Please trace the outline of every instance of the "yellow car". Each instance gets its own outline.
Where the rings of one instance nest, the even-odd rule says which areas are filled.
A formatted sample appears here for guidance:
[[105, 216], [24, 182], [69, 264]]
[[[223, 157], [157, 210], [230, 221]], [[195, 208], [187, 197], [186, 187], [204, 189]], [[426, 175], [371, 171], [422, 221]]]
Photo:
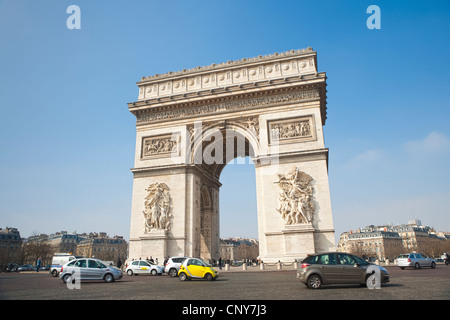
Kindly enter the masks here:
[[193, 278], [198, 278], [208, 280], [213, 280], [217, 279], [218, 275], [218, 271], [214, 269], [211, 265], [204, 260], [200, 258], [187, 258], [181, 265], [178, 274], [180, 280], [182, 281], [189, 280]]

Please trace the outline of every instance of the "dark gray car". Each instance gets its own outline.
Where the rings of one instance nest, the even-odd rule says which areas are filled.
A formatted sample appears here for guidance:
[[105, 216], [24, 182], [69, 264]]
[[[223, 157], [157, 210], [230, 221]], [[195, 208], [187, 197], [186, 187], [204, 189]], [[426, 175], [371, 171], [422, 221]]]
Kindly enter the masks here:
[[310, 288], [317, 289], [326, 284], [355, 284], [368, 285], [367, 281], [379, 281], [379, 284], [389, 282], [389, 275], [386, 269], [382, 267], [368, 263], [363, 259], [348, 253], [336, 252], [328, 252], [307, 256], [300, 264], [297, 271], [297, 278]]

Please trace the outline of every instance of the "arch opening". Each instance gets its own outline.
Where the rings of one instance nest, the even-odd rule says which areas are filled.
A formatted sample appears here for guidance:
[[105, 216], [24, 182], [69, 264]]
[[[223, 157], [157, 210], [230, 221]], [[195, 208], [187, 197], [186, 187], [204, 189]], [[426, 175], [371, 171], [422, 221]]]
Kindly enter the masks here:
[[[194, 164], [199, 166], [209, 175], [209, 179], [202, 179], [200, 194], [200, 216], [199, 223], [200, 257], [209, 260], [218, 260], [222, 255], [220, 248], [221, 227], [221, 216], [224, 216], [223, 222], [227, 226], [225, 235], [257, 237], [256, 192], [256, 182], [254, 160], [257, 155], [258, 145], [253, 141], [251, 133], [238, 127], [228, 126], [225, 128], [210, 128], [204, 131], [201, 141], [193, 141], [194, 151], [192, 157]], [[242, 187], [238, 191], [224, 187], [230, 179], [239, 180]], [[252, 233], [244, 232], [247, 223], [252, 226]], [[254, 215], [244, 215], [246, 210], [252, 211]], [[222, 178], [222, 173], [226, 167], [228, 168], [225, 172], [226, 178]], [[226, 192], [227, 198], [223, 199], [221, 192]], [[239, 225], [240, 229], [232, 230]], [[245, 221], [240, 222], [243, 215]], [[215, 185], [210, 181], [217, 181]], [[237, 210], [240, 206], [241, 210]]]
[[[258, 223], [256, 193], [256, 179], [255, 168], [250, 157], [244, 157], [242, 163], [229, 163], [224, 168], [221, 174], [221, 181], [222, 185], [220, 195], [220, 236], [224, 245], [221, 248], [220, 255], [223, 260], [231, 259], [229, 260], [255, 259], [259, 256], [258, 247], [253, 244], [250, 246], [241, 244], [239, 247], [236, 242], [232, 242], [227, 239], [243, 238], [246, 239], [259, 239], [258, 230]], [[239, 185], [233, 182], [239, 179]]]

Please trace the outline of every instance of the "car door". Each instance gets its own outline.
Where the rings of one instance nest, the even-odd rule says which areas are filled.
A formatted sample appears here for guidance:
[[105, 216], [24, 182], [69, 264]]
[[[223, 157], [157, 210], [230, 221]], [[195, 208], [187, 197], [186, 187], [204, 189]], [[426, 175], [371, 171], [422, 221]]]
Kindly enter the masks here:
[[424, 266], [429, 267], [431, 264], [430, 259], [428, 259], [428, 257], [422, 254], [415, 254], [418, 256], [419, 262], [422, 268], [422, 266]]
[[340, 277], [342, 267], [337, 263], [337, 259], [336, 254], [332, 253], [328, 254], [324, 254], [320, 255], [318, 261], [320, 265], [319, 267], [321, 271], [323, 278], [323, 282], [331, 284], [334, 283], [341, 283], [342, 279]]
[[415, 254], [410, 254], [410, 258], [412, 262], [413, 266], [415, 266], [417, 262], [420, 266], [420, 260], [418, 255], [414, 253]]
[[343, 253], [338, 253], [338, 261], [342, 267], [340, 277], [344, 283], [360, 283], [364, 277], [365, 269], [359, 267], [355, 258], [351, 255]]
[[138, 274], [140, 273], [139, 262], [140, 261], [132, 261], [132, 262], [129, 267], [132, 271], [134, 274]]
[[75, 268], [77, 268], [77, 272], [79, 272], [80, 278], [82, 280], [90, 279], [89, 278], [89, 274], [87, 269], [87, 263], [86, 259], [80, 259], [76, 261], [73, 266]]
[[151, 269], [151, 268], [150, 264], [145, 261], [141, 261], [143, 260], [139, 261], [139, 267], [140, 273], [149, 273]]
[[88, 266], [87, 271], [89, 279], [102, 279], [104, 270], [98, 265], [97, 261], [92, 259], [88, 259]]
[[188, 270], [188, 271], [192, 277], [199, 277], [199, 278], [203, 277], [204, 270], [204, 266], [202, 262], [200, 260], [196, 259], [189, 259], [187, 262], [186, 267]]

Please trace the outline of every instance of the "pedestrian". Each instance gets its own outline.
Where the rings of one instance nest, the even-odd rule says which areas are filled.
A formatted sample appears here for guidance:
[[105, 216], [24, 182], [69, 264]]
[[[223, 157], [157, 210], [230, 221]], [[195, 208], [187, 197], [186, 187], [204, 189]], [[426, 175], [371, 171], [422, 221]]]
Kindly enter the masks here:
[[41, 266], [41, 262], [42, 264], [41, 258], [38, 258], [37, 263], [37, 271], [38, 273]]
[[219, 257], [219, 269], [222, 270], [222, 259], [223, 258]]
[[120, 269], [122, 265], [121, 259], [119, 258], [118, 257], [117, 266], [119, 269]]

